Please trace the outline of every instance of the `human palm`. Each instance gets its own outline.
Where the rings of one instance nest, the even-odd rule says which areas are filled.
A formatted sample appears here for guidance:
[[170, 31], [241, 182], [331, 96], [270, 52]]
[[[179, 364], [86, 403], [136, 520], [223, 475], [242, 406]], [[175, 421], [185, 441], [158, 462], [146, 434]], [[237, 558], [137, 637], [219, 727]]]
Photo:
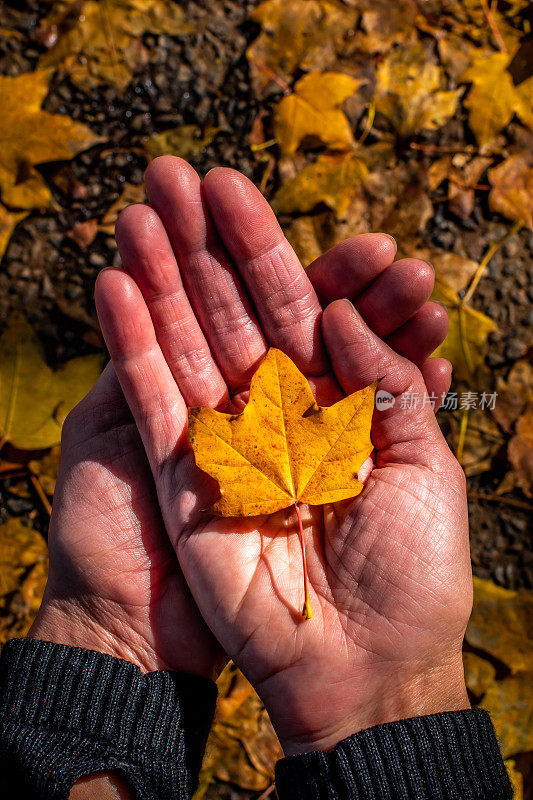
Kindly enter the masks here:
[[[439, 432], [431, 410], [394, 409], [376, 413], [372, 433], [377, 463], [361, 496], [350, 502], [304, 510], [309, 572], [315, 616], [309, 624], [299, 620], [301, 560], [294, 521], [286, 510], [262, 519], [222, 519], [203, 512], [218, 491], [214, 482], [197, 469], [186, 441], [186, 406], [207, 404], [225, 411], [242, 409], [251, 377], [269, 344], [283, 349], [305, 373], [319, 403], [325, 405], [385, 375], [380, 387], [396, 396], [415, 389], [422, 396], [425, 382], [437, 393], [447, 388], [446, 368], [440, 361], [424, 361], [435, 343], [429, 333], [420, 338], [423, 309], [407, 323], [406, 311], [414, 293], [410, 282], [409, 301], [401, 302], [402, 262], [396, 262], [394, 303], [382, 276], [345, 275], [360, 285], [349, 291], [369, 323], [392, 347], [385, 345], [347, 303], [333, 303], [322, 316], [315, 292], [266, 205], [248, 182], [231, 171], [216, 170], [207, 178], [203, 196], [196, 175], [179, 159], [158, 159], [146, 178], [152, 203], [164, 221], [146, 207], [133, 207], [123, 217], [117, 235], [125, 265], [131, 274], [108, 270], [98, 279], [97, 302], [102, 327], [125, 394], [146, 447], [166, 528], [199, 609], [227, 653], [241, 666], [263, 696], [289, 752], [309, 745], [309, 731], [316, 731], [314, 742], [326, 746], [370, 718], [360, 713], [370, 684], [381, 680], [381, 705], [372, 710], [374, 722], [403, 713], [403, 691], [449, 663], [455, 672], [468, 611], [468, 593], [456, 592], [458, 582], [468, 588], [469, 571], [463, 479]], [[322, 298], [335, 296], [331, 284], [342, 250], [326, 270], [324, 260], [309, 271]], [[467, 702], [460, 681], [441, 702], [452, 707]], [[326, 732], [320, 726], [325, 702], [331, 711]], [[394, 353], [393, 347], [421, 364], [421, 371]], [[387, 317], [379, 313], [389, 293]]]

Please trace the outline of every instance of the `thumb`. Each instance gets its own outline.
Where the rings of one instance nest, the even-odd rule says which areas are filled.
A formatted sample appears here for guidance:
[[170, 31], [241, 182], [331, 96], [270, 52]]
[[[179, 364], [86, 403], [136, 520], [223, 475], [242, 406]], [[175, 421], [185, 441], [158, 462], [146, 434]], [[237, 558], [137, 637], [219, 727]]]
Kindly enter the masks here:
[[399, 355], [372, 332], [350, 301], [343, 299], [331, 303], [325, 310], [322, 317], [322, 332], [335, 375], [344, 391], [349, 394], [379, 380], [376, 405], [372, 426], [372, 440], [376, 450], [376, 466], [381, 467], [392, 463], [415, 464], [433, 469], [449, 468], [451, 453], [437, 423], [421, 372], [413, 363]]

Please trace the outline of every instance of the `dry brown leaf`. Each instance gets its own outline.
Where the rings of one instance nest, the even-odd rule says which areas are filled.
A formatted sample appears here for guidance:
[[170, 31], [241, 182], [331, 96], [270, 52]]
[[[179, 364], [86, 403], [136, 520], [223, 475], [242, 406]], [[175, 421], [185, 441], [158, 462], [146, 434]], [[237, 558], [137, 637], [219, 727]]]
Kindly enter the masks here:
[[376, 109], [389, 119], [396, 130], [402, 136], [408, 136], [425, 129], [435, 129], [441, 127], [454, 113], [462, 90], [445, 91], [446, 81], [442, 68], [429, 60], [426, 50], [420, 42], [407, 49], [396, 49], [387, 54], [376, 70], [377, 81], [376, 90]]
[[18, 223], [28, 215], [29, 211], [16, 212], [12, 212], [7, 209], [0, 203], [0, 260], [1, 260], [8, 245], [13, 232]]
[[296, 82], [293, 93], [283, 98], [274, 110], [274, 134], [284, 156], [294, 154], [305, 137], [311, 137], [336, 150], [347, 150], [354, 145], [353, 133], [347, 118], [342, 110], [342, 105], [345, 100], [356, 92], [361, 82], [343, 73], [313, 71]]
[[459, 381], [463, 381], [472, 386], [480, 386], [479, 379], [486, 370], [484, 366], [484, 359], [486, 343], [489, 333], [497, 329], [495, 322], [482, 313], [463, 304], [454, 290], [443, 282], [437, 279], [431, 299], [444, 303], [448, 310], [449, 320], [449, 331], [445, 340], [434, 353], [434, 355], [446, 358], [453, 364], [455, 378]]
[[366, 34], [364, 37], [359, 36], [357, 40], [358, 47], [372, 53], [388, 51], [395, 43], [401, 43], [405, 46], [413, 42], [416, 38], [416, 31], [415, 22], [418, 10], [416, 3], [411, 0], [397, 0], [393, 3], [388, 0], [357, 0], [355, 6], [362, 11], [362, 27]]
[[515, 591], [505, 589], [496, 585], [489, 581], [474, 577], [474, 606], [466, 634], [466, 639], [469, 645], [479, 650], [483, 650], [507, 665], [513, 674], [526, 671], [533, 671], [533, 592], [525, 590]]
[[223, 672], [217, 681], [219, 693], [213, 726], [210, 733], [203, 762], [198, 789], [194, 796], [194, 800], [200, 800], [204, 795], [212, 778], [232, 783], [248, 791], [262, 791], [274, 781], [274, 765], [283, 755], [278, 741], [263, 705], [246, 679], [231, 663]]
[[487, 690], [495, 678], [496, 672], [495, 668], [490, 662], [479, 656], [471, 652], [463, 652], [463, 661], [465, 673], [465, 678], [468, 689], [477, 697], [481, 697]]
[[416, 252], [416, 256], [427, 260], [433, 265], [437, 278], [442, 281], [457, 292], [466, 288], [478, 267], [478, 263], [472, 259], [448, 252], [425, 249], [421, 249]]
[[320, 155], [315, 162], [307, 166], [292, 179], [283, 184], [274, 197], [271, 204], [276, 213], [285, 214], [310, 211], [320, 203], [324, 203], [332, 209], [339, 218], [345, 214], [354, 198], [363, 192], [363, 182], [367, 172], [365, 164], [352, 153], [335, 155]]
[[515, 434], [510, 441], [508, 447], [508, 456], [516, 474], [517, 482], [524, 492], [529, 497], [533, 497], [533, 401], [531, 401], [525, 411], [516, 423]]
[[37, 71], [14, 77], [0, 76], [0, 106], [2, 110], [2, 147], [0, 151], [0, 188], [3, 204], [19, 209], [45, 208], [51, 204], [51, 193], [40, 173], [35, 169], [35, 165], [55, 161], [71, 159], [75, 155], [100, 140], [90, 129], [67, 116], [43, 111], [41, 106], [48, 92], [50, 71]]
[[274, 89], [280, 90], [276, 80], [289, 84], [297, 67], [304, 71], [327, 68], [334, 63], [344, 44], [344, 38], [350, 30], [354, 30], [360, 15], [357, 10], [328, 0], [267, 0], [258, 6], [252, 14], [253, 19], [261, 24], [262, 31], [247, 51], [253, 82], [258, 90], [262, 90], [269, 84]]
[[433, 206], [426, 190], [423, 176], [415, 169], [414, 171], [403, 162], [392, 169], [378, 169], [371, 171], [365, 180], [365, 188], [369, 196], [368, 211], [370, 218], [370, 230], [383, 230], [397, 238], [400, 254], [410, 255], [413, 250], [420, 247], [420, 236], [433, 213]]
[[77, 224], [67, 233], [67, 237], [76, 243], [81, 249], [85, 249], [92, 244], [98, 232], [98, 223], [97, 219], [91, 219]]
[[100, 220], [99, 231], [113, 235], [117, 218], [121, 211], [129, 205], [135, 203], [142, 203], [146, 201], [146, 193], [144, 184], [135, 185], [133, 184], [126, 184], [120, 196], [108, 209]]
[[498, 395], [498, 399], [493, 412], [494, 417], [502, 429], [507, 433], [511, 433], [514, 424], [525, 408], [529, 400], [533, 398], [533, 366], [525, 359], [519, 359], [513, 366], [505, 380], [501, 375], [497, 377], [496, 387]]
[[201, 154], [204, 148], [211, 143], [220, 129], [219, 127], [207, 127], [203, 135], [197, 136], [201, 132], [197, 125], [185, 125], [170, 129], [154, 135], [146, 141], [145, 148], [152, 159], [164, 155], [171, 155], [178, 156], [186, 160]]
[[48, 453], [38, 460], [32, 460], [28, 463], [28, 467], [33, 474], [37, 477], [44, 491], [48, 495], [53, 496], [58, 475], [61, 449], [59, 445], [52, 448]]
[[[172, 0], [88, 0], [80, 6], [80, 12], [76, 24], [67, 29], [54, 46], [40, 58], [40, 67], [62, 67], [68, 71], [73, 82], [85, 90], [90, 90], [95, 83], [107, 83], [115, 85], [119, 90], [124, 90], [132, 77], [132, 72], [150, 55], [142, 46], [140, 37], [147, 31], [155, 34], [182, 35], [192, 32], [192, 26], [187, 22], [183, 9]], [[69, 9], [69, 0], [56, 0], [48, 20], [43, 20], [45, 26]]]
[[489, 196], [489, 202], [491, 209], [500, 213], [512, 220], [521, 221], [533, 231], [533, 154], [525, 151], [508, 157], [503, 163], [489, 171], [489, 180], [492, 186]]

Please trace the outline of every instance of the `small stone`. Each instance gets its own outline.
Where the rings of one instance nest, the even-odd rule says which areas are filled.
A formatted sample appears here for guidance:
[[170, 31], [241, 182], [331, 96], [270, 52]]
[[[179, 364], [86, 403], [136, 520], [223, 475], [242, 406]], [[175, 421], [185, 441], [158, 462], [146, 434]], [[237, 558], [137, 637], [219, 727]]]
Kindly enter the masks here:
[[525, 344], [519, 340], [511, 340], [507, 345], [505, 351], [506, 358], [510, 360], [516, 360], [520, 358], [524, 353], [526, 349]]

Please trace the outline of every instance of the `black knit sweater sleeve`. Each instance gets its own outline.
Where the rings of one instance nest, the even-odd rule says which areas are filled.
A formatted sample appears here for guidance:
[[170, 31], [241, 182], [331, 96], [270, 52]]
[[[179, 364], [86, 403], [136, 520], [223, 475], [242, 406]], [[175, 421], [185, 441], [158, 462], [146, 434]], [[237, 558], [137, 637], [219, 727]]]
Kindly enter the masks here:
[[139, 800], [189, 800], [195, 788], [216, 699], [216, 684], [203, 678], [164, 671], [144, 674], [133, 664], [95, 652], [31, 639], [18, 639], [6, 643], [0, 657], [0, 779], [2, 800], [26, 798], [33, 800], [67, 800], [72, 786], [79, 777], [104, 770], [118, 771], [125, 776]]
[[330, 753], [314, 752], [283, 759], [276, 766], [276, 786], [280, 800], [511, 800], [513, 794], [489, 715], [480, 708], [408, 719], [377, 726], [360, 732], [342, 741]]

